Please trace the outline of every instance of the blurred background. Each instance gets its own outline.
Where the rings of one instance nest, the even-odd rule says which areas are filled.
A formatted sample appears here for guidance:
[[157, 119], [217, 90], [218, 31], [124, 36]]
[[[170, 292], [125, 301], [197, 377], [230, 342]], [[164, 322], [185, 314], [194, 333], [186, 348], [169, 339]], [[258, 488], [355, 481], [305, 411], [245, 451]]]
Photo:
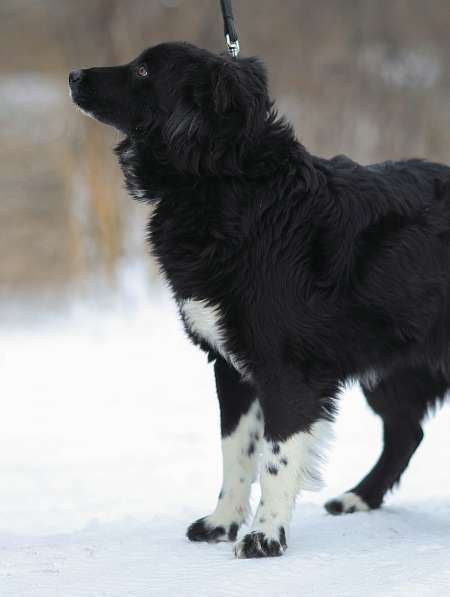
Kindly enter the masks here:
[[[139, 288], [158, 286], [156, 271], [146, 253], [144, 238], [147, 207], [135, 204], [123, 191], [122, 177], [111, 148], [119, 141], [119, 134], [79, 114], [68, 97], [67, 76], [71, 68], [114, 64], [128, 61], [146, 46], [169, 40], [187, 40], [216, 52], [224, 49], [219, 1], [199, 0], [2, 0], [0, 7], [0, 127], [2, 140], [0, 147], [0, 305], [19, 310], [33, 304], [33, 313], [61, 310], [70, 301], [137, 293]], [[363, 163], [416, 155], [450, 163], [450, 13], [448, 0], [313, 0], [253, 1], [235, 0], [234, 6], [243, 54], [259, 54], [268, 63], [272, 93], [282, 111], [294, 122], [299, 137], [311, 152], [328, 156], [342, 152]]]

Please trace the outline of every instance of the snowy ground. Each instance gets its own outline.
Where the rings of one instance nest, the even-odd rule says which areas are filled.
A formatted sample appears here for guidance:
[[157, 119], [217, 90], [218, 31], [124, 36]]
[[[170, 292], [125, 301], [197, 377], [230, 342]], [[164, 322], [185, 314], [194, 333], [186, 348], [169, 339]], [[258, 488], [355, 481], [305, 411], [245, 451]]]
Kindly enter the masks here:
[[336, 429], [337, 437], [324, 473], [328, 488], [319, 494], [305, 493], [299, 500], [288, 549], [283, 559], [235, 561], [230, 545], [191, 544], [183, 537], [187, 523], [211, 510], [220, 487], [220, 451], [218, 413], [211, 371], [204, 358], [183, 336], [174, 310], [164, 295], [142, 307], [80, 310], [68, 316], [4, 330], [0, 339], [0, 385], [3, 415], [0, 419], [0, 597], [223, 597], [285, 595], [308, 597], [439, 596], [450, 595], [450, 409], [444, 409], [426, 426], [426, 439], [405, 476], [401, 488], [380, 512], [335, 518], [325, 514], [321, 503], [359, 480], [376, 458], [380, 445], [379, 421], [368, 411], [356, 387], [346, 394]]

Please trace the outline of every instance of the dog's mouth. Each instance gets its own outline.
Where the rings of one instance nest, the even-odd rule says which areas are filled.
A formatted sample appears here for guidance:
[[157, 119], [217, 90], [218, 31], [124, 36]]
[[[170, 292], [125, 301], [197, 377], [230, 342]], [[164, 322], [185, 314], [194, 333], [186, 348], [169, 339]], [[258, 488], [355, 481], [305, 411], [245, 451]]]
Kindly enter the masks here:
[[126, 132], [123, 124], [119, 106], [112, 105], [100, 96], [87, 72], [82, 70], [70, 71], [69, 78], [69, 93], [73, 102], [83, 114], [102, 123], [115, 128], [122, 132]]
[[74, 104], [82, 114], [105, 124], [111, 125], [111, 115], [105, 110], [101, 110], [96, 106], [94, 104], [91, 97], [77, 87], [69, 84], [69, 93]]
[[75, 104], [75, 105], [81, 109], [86, 109], [83, 107], [87, 106], [88, 101], [87, 100], [86, 96], [82, 93], [76, 88], [74, 88], [69, 83], [69, 93], [72, 100]]
[[92, 111], [89, 106], [89, 99], [87, 95], [82, 91], [81, 86], [81, 76], [77, 77], [73, 74], [83, 71], [71, 71], [69, 78], [69, 93], [73, 101], [78, 108], [83, 111], [91, 113]]
[[75, 103], [79, 104], [79, 101], [82, 96], [81, 87], [82, 82], [85, 77], [83, 70], [78, 69], [76, 70], [72, 70], [69, 74], [69, 80], [68, 78], [70, 94]]
[[103, 121], [106, 116], [94, 105], [91, 95], [86, 88], [85, 82], [83, 84], [84, 75], [84, 71], [80, 70], [70, 71], [69, 78], [69, 93], [73, 102], [83, 114], [101, 121]]
[[102, 121], [101, 115], [97, 111], [93, 109], [89, 102], [89, 99], [79, 92], [74, 90], [69, 86], [69, 92], [73, 102], [80, 112], [84, 115], [97, 120]]

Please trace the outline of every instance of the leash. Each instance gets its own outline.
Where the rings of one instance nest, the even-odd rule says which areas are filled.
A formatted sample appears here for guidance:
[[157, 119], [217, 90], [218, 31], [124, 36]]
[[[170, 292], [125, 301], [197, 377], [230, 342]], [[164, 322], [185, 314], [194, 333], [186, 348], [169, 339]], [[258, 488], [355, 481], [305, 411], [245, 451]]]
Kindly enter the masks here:
[[238, 38], [236, 29], [234, 23], [234, 19], [231, 0], [220, 0], [221, 7], [224, 24], [224, 33], [229, 54], [235, 59], [239, 56], [240, 46]]

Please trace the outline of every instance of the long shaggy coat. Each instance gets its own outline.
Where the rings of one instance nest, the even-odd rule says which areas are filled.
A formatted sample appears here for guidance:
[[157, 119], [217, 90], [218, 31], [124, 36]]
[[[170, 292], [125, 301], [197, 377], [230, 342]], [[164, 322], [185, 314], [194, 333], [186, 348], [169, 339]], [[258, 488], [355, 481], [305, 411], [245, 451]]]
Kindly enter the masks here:
[[384, 452], [370, 473], [350, 491], [325, 505], [331, 514], [379, 507], [386, 492], [398, 481], [422, 437], [420, 423], [429, 406], [446, 394], [450, 378], [450, 167], [417, 159], [363, 166], [342, 155], [328, 160], [311, 155], [296, 137], [290, 125], [278, 116], [268, 95], [265, 67], [255, 58], [231, 60], [180, 42], [152, 47], [128, 65], [71, 72], [72, 98], [83, 110], [126, 134], [116, 151], [131, 196], [155, 205], [148, 227], [150, 245], [177, 302], [188, 334], [214, 361], [221, 416], [225, 479], [215, 511], [190, 526], [187, 534], [191, 540], [235, 540], [239, 528], [249, 514], [248, 495], [260, 459], [262, 498], [251, 528], [234, 547], [238, 557], [280, 556], [286, 548], [289, 521], [297, 492], [319, 482], [320, 444], [326, 440], [341, 387], [350, 379], [359, 379], [370, 405], [384, 420]]

